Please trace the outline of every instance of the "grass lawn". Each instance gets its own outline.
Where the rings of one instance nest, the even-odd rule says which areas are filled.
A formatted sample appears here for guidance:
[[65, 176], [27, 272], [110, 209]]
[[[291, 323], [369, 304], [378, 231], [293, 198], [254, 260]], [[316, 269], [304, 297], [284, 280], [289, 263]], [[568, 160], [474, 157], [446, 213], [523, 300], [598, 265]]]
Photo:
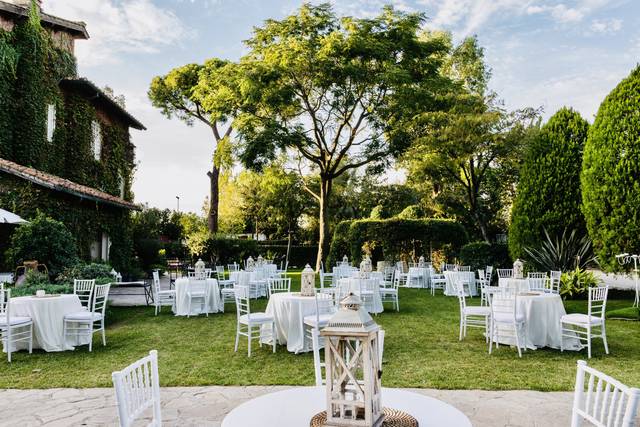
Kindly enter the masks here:
[[[153, 349], [158, 349], [161, 383], [166, 386], [227, 385], [311, 385], [313, 381], [313, 363], [311, 354], [294, 355], [287, 352], [285, 346], [279, 346], [275, 355], [266, 346], [258, 350], [256, 342], [252, 358], [246, 358], [246, 341], [242, 339], [238, 354], [233, 352], [235, 329], [235, 306], [227, 304], [227, 313], [188, 318], [175, 318], [167, 307], [159, 317], [154, 316], [152, 307], [110, 308], [107, 317], [107, 347], [102, 347], [96, 334], [92, 354], [85, 345], [72, 352], [48, 353], [38, 350], [31, 355], [23, 351], [13, 354], [13, 361], [10, 365], [5, 358], [0, 359], [0, 388], [105, 387], [111, 387], [111, 372], [125, 366]], [[503, 346], [490, 357], [481, 330], [472, 328], [465, 341], [458, 342], [458, 303], [456, 298], [439, 295], [432, 297], [426, 290], [400, 289], [400, 313], [390, 310], [374, 318], [386, 330], [383, 383], [386, 387], [417, 387], [451, 389], [488, 389], [492, 390], [529, 389], [547, 391], [572, 390], [574, 382], [576, 360], [586, 357], [586, 350], [580, 353], [543, 349], [524, 353], [522, 359], [518, 359], [516, 350]], [[595, 341], [593, 359], [588, 363], [632, 386], [640, 386], [640, 322], [607, 320], [610, 354], [605, 356], [601, 341]], [[586, 311], [586, 301], [565, 302], [567, 312]], [[631, 301], [612, 300], [607, 306], [612, 310], [631, 306]], [[252, 303], [252, 311], [264, 310], [265, 299]], [[299, 286], [299, 273], [293, 273], [294, 288]], [[474, 298], [470, 304], [478, 304], [480, 299]]]

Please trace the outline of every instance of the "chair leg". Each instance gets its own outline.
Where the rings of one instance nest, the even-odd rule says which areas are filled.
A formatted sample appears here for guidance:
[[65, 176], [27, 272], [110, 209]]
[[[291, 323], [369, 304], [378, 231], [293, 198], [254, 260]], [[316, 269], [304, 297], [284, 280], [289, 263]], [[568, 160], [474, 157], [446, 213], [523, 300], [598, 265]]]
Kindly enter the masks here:
[[463, 327], [464, 317], [461, 313], [459, 329], [459, 341], [462, 341], [463, 337]]
[[248, 341], [248, 357], [251, 357], [251, 341], [252, 329], [250, 323], [248, 326], [248, 335], [247, 333]]
[[33, 324], [32, 322], [29, 326], [29, 354], [32, 354], [33, 344]]
[[591, 353], [592, 355], [591, 349], [592, 345], [591, 332], [591, 327], [587, 328], [587, 339], [588, 355], [588, 359], [591, 359]]
[[274, 354], [276, 351], [276, 333], [275, 322], [272, 322], [271, 327], [272, 334], [271, 335], [272, 340], [273, 352]]
[[101, 323], [101, 327], [102, 337], [103, 346], [106, 346], [106, 336], [104, 322], [104, 318]]
[[606, 354], [609, 354], [609, 352], [606, 334], [606, 328], [604, 324], [604, 322], [601, 327], [601, 333]]
[[560, 340], [560, 349], [562, 353], [564, 350], [564, 336], [565, 332], [562, 321], [561, 323], [560, 321], [560, 329], [561, 333]]
[[493, 343], [494, 339], [494, 325], [493, 321], [491, 321], [489, 329], [490, 329], [489, 334], [489, 354], [493, 353], [492, 352]]
[[522, 354], [520, 342], [520, 338], [518, 332], [518, 328], [517, 323], [514, 327], [515, 333], [516, 343], [518, 354], [521, 359], [522, 355]]
[[235, 342], [234, 352], [237, 352], [238, 348], [240, 332], [240, 326], [238, 322], [237, 327]]
[[92, 352], [92, 348], [93, 334], [93, 328], [91, 324], [89, 324], [89, 339], [90, 337], [89, 344], [89, 351]]

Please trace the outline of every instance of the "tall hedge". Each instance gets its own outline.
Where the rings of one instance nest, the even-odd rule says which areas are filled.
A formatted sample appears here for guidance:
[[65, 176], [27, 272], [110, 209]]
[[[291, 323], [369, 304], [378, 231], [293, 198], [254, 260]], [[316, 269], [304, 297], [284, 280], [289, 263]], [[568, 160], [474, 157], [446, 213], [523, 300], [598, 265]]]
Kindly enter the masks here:
[[383, 260], [396, 260], [402, 257], [428, 255], [431, 249], [436, 250], [445, 248], [455, 253], [469, 239], [465, 229], [456, 221], [441, 219], [394, 219], [376, 220], [367, 219], [341, 222], [336, 226], [329, 253], [327, 264], [332, 264], [346, 255], [355, 262], [360, 262], [363, 256], [363, 249], [366, 245], [373, 254], [373, 261]]
[[595, 120], [590, 130], [584, 153], [582, 174], [583, 202], [583, 210], [589, 233], [593, 241], [594, 250], [602, 267], [608, 270], [615, 270], [618, 266], [615, 255], [622, 252], [640, 253], [640, 65], [607, 96], [600, 106]]
[[581, 204], [580, 174], [584, 147], [587, 136], [589, 125], [576, 111], [563, 107], [551, 117], [531, 143], [526, 152], [511, 216], [511, 225], [509, 231], [509, 250], [514, 259], [523, 257], [525, 247], [537, 247], [544, 238], [544, 228], [552, 236], [561, 235], [564, 229], [575, 230], [582, 235], [586, 233], [585, 221], [580, 208]]

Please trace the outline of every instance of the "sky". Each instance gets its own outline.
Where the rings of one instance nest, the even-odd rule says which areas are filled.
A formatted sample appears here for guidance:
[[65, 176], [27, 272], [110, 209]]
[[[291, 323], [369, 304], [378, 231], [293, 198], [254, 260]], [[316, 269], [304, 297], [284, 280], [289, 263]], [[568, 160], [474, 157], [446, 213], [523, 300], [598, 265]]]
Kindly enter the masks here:
[[[210, 168], [213, 146], [210, 131], [203, 125], [188, 126], [175, 119], [169, 120], [150, 104], [146, 94], [152, 78], [184, 64], [203, 61], [213, 56], [236, 61], [247, 51], [242, 42], [251, 36], [252, 30], [266, 19], [278, 19], [293, 13], [303, 2], [295, 0], [43, 0], [44, 11], [67, 19], [85, 21], [91, 39], [75, 43], [80, 75], [101, 86], [107, 85], [126, 97], [127, 109], [147, 127], [147, 131], [131, 130], [138, 163], [133, 189], [136, 201], [154, 207], [176, 209], [176, 196], [180, 196], [180, 210], [200, 212], [208, 190], [206, 171]], [[487, 61], [493, 72], [491, 86], [504, 101], [507, 108], [542, 107], [546, 119], [562, 106], [571, 106], [592, 122], [600, 103], [609, 91], [640, 62], [640, 0], [332, 0], [338, 14], [362, 17], [375, 16], [386, 3], [400, 10], [422, 12], [427, 16], [427, 28], [451, 31], [456, 40], [475, 34], [484, 48]]]

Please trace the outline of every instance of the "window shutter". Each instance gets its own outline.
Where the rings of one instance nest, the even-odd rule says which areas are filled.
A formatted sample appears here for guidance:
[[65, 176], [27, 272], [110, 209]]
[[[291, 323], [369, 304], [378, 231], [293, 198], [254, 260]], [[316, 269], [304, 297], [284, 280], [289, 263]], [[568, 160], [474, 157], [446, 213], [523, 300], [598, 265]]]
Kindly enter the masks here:
[[56, 106], [50, 103], [47, 107], [47, 128], [46, 126], [47, 134], [47, 141], [52, 143], [53, 139], [53, 135], [55, 130], [56, 120]]
[[92, 123], [92, 142], [94, 158], [99, 161], [101, 158], [101, 150], [102, 146], [101, 131], [100, 123], [95, 119]]

